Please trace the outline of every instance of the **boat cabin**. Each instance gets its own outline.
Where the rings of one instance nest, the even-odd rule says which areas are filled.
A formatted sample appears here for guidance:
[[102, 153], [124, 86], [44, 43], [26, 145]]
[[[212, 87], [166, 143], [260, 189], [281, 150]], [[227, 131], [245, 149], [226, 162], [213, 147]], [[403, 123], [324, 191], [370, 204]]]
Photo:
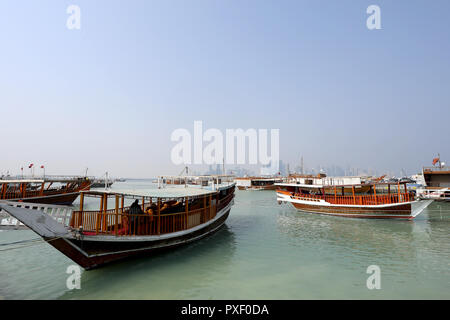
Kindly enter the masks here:
[[[192, 187], [187, 188], [177, 187], [154, 189], [146, 191], [133, 190], [129, 191], [123, 190], [119, 191], [113, 190], [83, 191], [80, 195], [80, 209], [73, 212], [70, 227], [80, 230], [85, 235], [143, 236], [158, 235], [186, 230], [205, 223], [215, 218], [216, 214], [231, 202], [234, 196], [234, 186], [219, 187], [215, 190]], [[92, 203], [88, 198], [97, 199], [98, 207], [94, 211]], [[137, 201], [138, 208], [132, 204]]]

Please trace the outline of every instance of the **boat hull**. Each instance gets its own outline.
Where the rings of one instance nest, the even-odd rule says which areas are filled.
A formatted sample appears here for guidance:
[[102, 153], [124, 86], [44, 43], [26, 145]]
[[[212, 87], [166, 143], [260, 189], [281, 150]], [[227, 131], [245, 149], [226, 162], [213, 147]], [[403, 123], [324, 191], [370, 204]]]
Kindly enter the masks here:
[[136, 237], [135, 241], [131, 239], [116, 238], [113, 240], [101, 239], [94, 237], [98, 239], [88, 239], [88, 237], [82, 240], [64, 238], [60, 238], [55, 240], [50, 239], [46, 239], [51, 245], [75, 262], [87, 270], [97, 268], [106, 264], [132, 257], [143, 256], [148, 256], [157, 252], [181, 246], [200, 239], [212, 234], [220, 229], [224, 224], [229, 215], [230, 207], [226, 207], [220, 217], [210, 224], [194, 231], [189, 232], [189, 230], [178, 236], [156, 240], [146, 241], [145, 236], [141, 237]]
[[11, 199], [8, 201], [25, 201], [28, 203], [50, 204], [57, 205], [71, 205], [78, 197], [80, 193], [78, 192], [75, 192], [71, 193], [66, 193], [51, 195], [37, 197], [33, 197], [21, 199]]
[[367, 218], [384, 219], [388, 218], [395, 219], [411, 219], [415, 217], [412, 214], [412, 209], [411, 204], [406, 204], [400, 205], [393, 207], [371, 207], [367, 208], [359, 207], [333, 206], [319, 206], [307, 204], [297, 203], [291, 203], [295, 208], [301, 211], [313, 213], [346, 217], [357, 218]]

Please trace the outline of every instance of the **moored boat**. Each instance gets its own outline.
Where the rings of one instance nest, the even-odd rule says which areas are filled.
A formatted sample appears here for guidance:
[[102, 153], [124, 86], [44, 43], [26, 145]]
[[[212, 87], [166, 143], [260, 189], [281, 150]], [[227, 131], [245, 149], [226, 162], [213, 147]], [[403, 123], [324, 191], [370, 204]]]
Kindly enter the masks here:
[[[234, 183], [216, 183], [209, 187], [169, 187], [144, 191], [128, 190], [117, 191], [109, 190], [98, 190], [82, 191], [80, 197], [80, 206], [79, 210], [71, 212], [65, 223], [57, 221], [41, 211], [13, 207], [0, 203], [0, 207], [34, 231], [54, 247], [87, 270], [118, 260], [134, 256], [141, 255], [186, 244], [202, 238], [218, 230], [225, 223], [234, 202]], [[98, 199], [100, 203], [99, 210], [86, 210], [84, 203], [87, 197], [93, 197]], [[107, 207], [113, 203], [112, 209]]]
[[66, 205], [72, 204], [79, 195], [81, 191], [89, 190], [91, 185], [91, 180], [86, 177], [46, 177], [42, 179], [26, 179], [4, 180], [0, 180], [0, 200], [17, 201], [25, 201], [31, 203]]
[[[379, 218], [412, 219], [422, 212], [433, 200], [416, 200], [414, 192], [409, 192], [405, 183], [396, 182], [396, 184], [390, 183], [373, 182], [362, 185], [310, 185], [287, 183], [281, 184], [277, 184], [277, 200], [281, 203], [283, 202], [290, 203], [298, 210], [307, 212], [346, 217], [359, 218]], [[351, 193], [347, 192], [350, 188]]]
[[114, 182], [113, 180], [100, 179], [96, 179], [94, 180], [93, 180], [91, 185], [91, 189], [96, 188], [110, 188]]
[[239, 190], [276, 190], [275, 183], [279, 183], [283, 181], [284, 180], [280, 177], [239, 177], [234, 179], [236, 185]]
[[424, 199], [432, 199], [438, 201], [450, 201], [450, 166], [446, 166], [444, 162], [441, 162], [440, 155], [432, 161], [434, 166], [430, 167], [423, 167], [422, 174], [425, 184], [425, 186], [417, 189], [417, 194], [419, 198]]

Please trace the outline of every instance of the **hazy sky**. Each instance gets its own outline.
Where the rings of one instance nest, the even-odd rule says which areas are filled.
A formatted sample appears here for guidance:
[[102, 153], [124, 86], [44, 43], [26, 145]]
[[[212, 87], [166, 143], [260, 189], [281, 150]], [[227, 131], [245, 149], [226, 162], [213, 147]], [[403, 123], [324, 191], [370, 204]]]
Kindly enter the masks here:
[[[91, 174], [101, 175], [108, 170], [112, 176], [148, 177], [160, 174], [178, 174], [182, 168], [171, 163], [170, 152], [175, 143], [170, 140], [171, 133], [178, 128], [193, 130], [193, 120], [202, 120], [205, 128], [280, 129], [280, 157], [294, 166], [302, 154], [308, 166], [333, 164], [399, 172], [402, 167], [411, 174], [429, 164], [438, 151], [450, 164], [450, 0], [412, 1], [349, 0], [333, 1], [268, 0], [114, 1], [1, 0], [0, 5], [0, 131], [1, 140], [0, 172], [19, 173], [21, 166], [33, 163], [46, 166], [47, 174], [82, 174], [87, 166]], [[368, 30], [366, 9], [371, 3], [381, 7], [381, 30]], [[81, 30], [68, 30], [66, 8], [73, 3], [81, 8]]]

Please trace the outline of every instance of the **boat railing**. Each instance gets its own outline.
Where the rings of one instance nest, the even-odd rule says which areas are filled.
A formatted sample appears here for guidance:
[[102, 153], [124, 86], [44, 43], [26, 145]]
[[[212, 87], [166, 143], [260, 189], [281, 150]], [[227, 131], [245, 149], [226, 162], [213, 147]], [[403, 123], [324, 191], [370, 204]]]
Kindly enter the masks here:
[[56, 195], [63, 193], [80, 192], [78, 191], [87, 189], [91, 185], [86, 183], [81, 184], [64, 186], [57, 188], [54, 187], [50, 189], [49, 186], [46, 190], [42, 187], [36, 188], [35, 190], [31, 190], [27, 188], [17, 186], [5, 188], [4, 189], [0, 188], [0, 199], [5, 200], [38, 197]]
[[229, 202], [233, 199], [234, 195], [234, 193], [231, 193], [219, 201], [218, 205], [217, 206], [217, 211], [223, 210], [222, 209], [226, 206], [227, 206]]
[[[12, 201], [0, 200], [0, 204], [5, 204], [14, 207], [28, 209], [37, 210], [41, 211], [47, 215], [51, 217], [57, 221], [65, 225], [69, 224], [73, 209], [72, 207], [57, 205], [31, 203]], [[6, 218], [10, 216], [6, 213], [2, 213], [2, 210], [0, 210], [0, 217]], [[19, 224], [19, 222], [16, 223]]]
[[439, 167], [436, 166], [432, 167], [423, 167], [423, 172], [438, 172], [442, 171], [449, 172], [450, 170], [450, 166], [443, 166]]
[[313, 201], [318, 201], [323, 200], [327, 202], [332, 204], [349, 205], [375, 205], [392, 204], [409, 202], [414, 201], [415, 197], [413, 193], [380, 194], [358, 195], [322, 195], [300, 194], [296, 193], [291, 197], [298, 200]]
[[230, 194], [219, 200], [208, 195], [202, 198], [197, 199], [197, 203], [192, 203], [186, 198], [180, 206], [181, 211], [166, 213], [161, 208], [164, 203], [157, 200], [157, 208], [149, 214], [146, 206], [143, 214], [129, 214], [129, 207], [120, 208], [120, 205], [113, 209], [94, 211], [73, 211], [70, 223], [70, 227], [78, 229], [82, 228], [83, 235], [102, 235], [125, 236], [142, 236], [159, 235], [186, 230], [202, 224], [216, 217], [217, 212], [221, 210], [233, 199], [234, 193]]

